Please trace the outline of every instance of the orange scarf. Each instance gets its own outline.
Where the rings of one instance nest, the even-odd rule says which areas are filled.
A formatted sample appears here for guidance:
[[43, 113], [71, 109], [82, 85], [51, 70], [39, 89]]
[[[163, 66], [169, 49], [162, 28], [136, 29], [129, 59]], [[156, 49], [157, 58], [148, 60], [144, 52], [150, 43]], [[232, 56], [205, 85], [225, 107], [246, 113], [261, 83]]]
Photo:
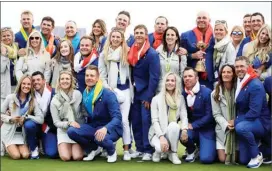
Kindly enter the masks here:
[[256, 39], [256, 36], [253, 31], [252, 32], [249, 36], [250, 36], [250, 41], [252, 41]]
[[54, 40], [54, 36], [52, 34], [49, 39], [49, 41], [46, 48], [46, 51], [50, 53], [51, 57], [53, 53]]
[[153, 48], [156, 49], [157, 49], [158, 46], [160, 46], [161, 42], [162, 44], [163, 34], [159, 34], [156, 32], [153, 33], [154, 39]]
[[[128, 56], [128, 61], [130, 65], [134, 66], [136, 65], [140, 58], [144, 57], [147, 51], [150, 47], [150, 43], [149, 43], [148, 39], [146, 39], [144, 45], [143, 45], [144, 47], [143, 48], [138, 46], [138, 44], [134, 43], [130, 49]], [[139, 52], [140, 50], [140, 55], [138, 58]]]
[[97, 57], [98, 57], [98, 54], [96, 48], [93, 48], [91, 54], [87, 57], [83, 59], [82, 68], [83, 68], [87, 65], [88, 65], [91, 59], [94, 55]]
[[[202, 32], [197, 28], [199, 27], [194, 28], [193, 31], [194, 32], [197, 39], [197, 42], [196, 43], [200, 42], [198, 41], [203, 41], [207, 46], [208, 45], [213, 34], [213, 31], [211, 25], [209, 24], [207, 29], [205, 33], [205, 40], [203, 40], [203, 36]], [[207, 48], [209, 46], [205, 47]]]
[[241, 88], [245, 87], [247, 84], [247, 82], [248, 84], [250, 80], [251, 81], [253, 79], [257, 78], [258, 76], [256, 72], [251, 65], [250, 67], [249, 65], [247, 72], [250, 76], [247, 80], [243, 83]]

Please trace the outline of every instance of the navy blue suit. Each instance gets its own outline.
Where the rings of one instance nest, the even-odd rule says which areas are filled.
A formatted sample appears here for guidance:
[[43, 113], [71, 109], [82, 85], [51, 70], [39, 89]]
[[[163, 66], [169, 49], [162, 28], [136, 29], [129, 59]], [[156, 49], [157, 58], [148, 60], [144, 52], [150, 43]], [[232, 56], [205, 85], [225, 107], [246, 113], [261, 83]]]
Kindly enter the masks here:
[[200, 154], [199, 152], [200, 160], [203, 163], [211, 163], [215, 160], [216, 154], [216, 145], [215, 126], [215, 122], [212, 113], [211, 100], [210, 98], [211, 90], [207, 88], [204, 86], [200, 86], [200, 90], [199, 91], [196, 95], [196, 96], [193, 107], [189, 109], [187, 102], [187, 95], [188, 95], [184, 90], [183, 93], [182, 93], [185, 99], [187, 108], [188, 116], [189, 123], [191, 123], [193, 128], [193, 130], [188, 130], [188, 141], [182, 144], [186, 147], [187, 147], [188, 154], [192, 154], [195, 150], [196, 148], [195, 144], [199, 145]]
[[134, 99], [130, 109], [130, 117], [132, 125], [133, 133], [136, 144], [137, 151], [152, 154], [153, 150], [149, 143], [148, 136], [149, 129], [151, 125], [151, 114], [150, 110], [146, 109], [141, 101], [146, 101], [150, 103], [152, 99], [155, 94], [159, 81], [160, 77], [160, 60], [158, 55], [156, 51], [151, 47], [150, 47], [143, 58], [140, 58], [136, 65], [132, 69], [132, 82], [134, 86]]
[[266, 95], [264, 88], [261, 82], [257, 77], [248, 82], [241, 90], [236, 99], [236, 113], [237, 117], [235, 120], [235, 129], [238, 136], [240, 154], [239, 159], [242, 164], [247, 164], [251, 158], [255, 158], [259, 152], [258, 146], [258, 142], [264, 135], [264, 128], [261, 122], [261, 115], [267, 115], [268, 110], [267, 106]]
[[[113, 155], [115, 151], [115, 147], [113, 143], [117, 141], [121, 137], [123, 133], [122, 124], [122, 118], [119, 106], [119, 104], [115, 95], [112, 91], [104, 88], [101, 96], [97, 100], [94, 105], [93, 113], [91, 116], [88, 112], [87, 123], [85, 124], [81, 124], [79, 128], [69, 127], [67, 133], [70, 138], [80, 144], [83, 149], [89, 154], [92, 150], [96, 150], [98, 146], [100, 146], [107, 150], [109, 155]], [[104, 140], [100, 142], [95, 139], [95, 132], [102, 127], [107, 128], [107, 134], [104, 139]], [[83, 101], [85, 100], [83, 97]]]
[[[195, 33], [191, 30], [186, 32], [181, 34], [181, 46], [187, 50], [188, 52], [187, 62], [187, 66], [189, 66], [195, 68], [198, 60], [197, 59], [193, 59], [191, 55], [199, 50], [197, 47], [197, 39]], [[214, 47], [215, 41], [214, 43], [214, 38], [212, 37], [209, 43], [209, 45], [207, 49], [204, 51], [206, 52], [205, 59], [206, 71], [208, 74], [208, 79], [206, 80], [202, 80], [201, 77], [199, 77], [200, 83], [201, 84], [211, 89], [213, 89], [214, 76], [213, 57]]]

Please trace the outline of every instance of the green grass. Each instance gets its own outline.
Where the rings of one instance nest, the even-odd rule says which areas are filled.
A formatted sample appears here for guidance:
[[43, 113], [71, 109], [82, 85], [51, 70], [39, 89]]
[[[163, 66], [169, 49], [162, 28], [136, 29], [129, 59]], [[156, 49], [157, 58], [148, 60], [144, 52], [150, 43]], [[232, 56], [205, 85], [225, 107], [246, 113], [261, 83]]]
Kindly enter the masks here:
[[[122, 144], [120, 140], [118, 143], [118, 162], [111, 164], [106, 162], [106, 158], [98, 157], [93, 161], [88, 162], [78, 161], [64, 162], [59, 159], [50, 159], [43, 157], [38, 160], [18, 160], [16, 161], [11, 159], [7, 156], [1, 158], [1, 171], [182, 171], [225, 171], [248, 171], [249, 169], [244, 166], [240, 165], [234, 166], [227, 166], [223, 164], [217, 163], [209, 165], [200, 164], [199, 162], [191, 163], [186, 163], [184, 162], [180, 165], [174, 165], [167, 160], [163, 160], [159, 163], [154, 163], [151, 161], [143, 162], [139, 159], [134, 159], [128, 162], [122, 160]], [[262, 171], [270, 171], [272, 166], [268, 165], [263, 165], [257, 170]], [[184, 148], [180, 144], [179, 149], [179, 156], [183, 155]]]

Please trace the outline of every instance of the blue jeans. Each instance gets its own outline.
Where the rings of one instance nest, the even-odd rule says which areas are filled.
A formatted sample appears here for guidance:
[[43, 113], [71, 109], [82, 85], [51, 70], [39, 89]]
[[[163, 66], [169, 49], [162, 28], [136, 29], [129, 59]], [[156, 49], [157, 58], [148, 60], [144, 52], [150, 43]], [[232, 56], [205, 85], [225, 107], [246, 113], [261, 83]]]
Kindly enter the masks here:
[[56, 134], [51, 132], [46, 132], [48, 133], [42, 133], [42, 143], [44, 151], [44, 152], [48, 157], [53, 158], [57, 158], [58, 154], [57, 141], [57, 136]]
[[95, 128], [87, 124], [83, 124], [79, 126], [81, 127], [79, 128], [69, 127], [67, 131], [68, 136], [73, 140], [78, 143], [79, 143], [86, 153], [90, 153], [93, 150], [95, 150], [100, 146], [107, 150], [107, 151], [109, 155], [113, 155], [115, 151], [115, 147], [114, 142], [116, 142], [120, 137], [115, 130], [108, 130], [106, 135], [103, 141], [100, 142], [96, 140], [95, 136], [95, 132], [101, 128], [103, 127], [99, 127]]
[[148, 135], [149, 129], [151, 125], [151, 114], [150, 110], [147, 110], [142, 103], [142, 101], [138, 100], [134, 100], [134, 102], [131, 106], [130, 111], [130, 117], [132, 125], [132, 127], [135, 143], [137, 150], [137, 151], [147, 153], [152, 154], [154, 150], [153, 149], [150, 144], [148, 139]]
[[213, 163], [216, 157], [216, 145], [215, 134], [214, 130], [201, 130], [203, 131], [197, 130], [188, 130], [188, 140], [186, 143], [182, 143], [187, 149], [188, 154], [192, 154], [195, 150], [196, 148], [195, 144], [199, 145], [199, 155], [201, 163], [208, 164]]
[[259, 153], [258, 142], [257, 140], [259, 139], [259, 141], [264, 134], [264, 129], [259, 119], [255, 119], [254, 121], [243, 120], [235, 125], [235, 128], [237, 135], [239, 143], [239, 159], [241, 164], [248, 164], [251, 158], [255, 158]]

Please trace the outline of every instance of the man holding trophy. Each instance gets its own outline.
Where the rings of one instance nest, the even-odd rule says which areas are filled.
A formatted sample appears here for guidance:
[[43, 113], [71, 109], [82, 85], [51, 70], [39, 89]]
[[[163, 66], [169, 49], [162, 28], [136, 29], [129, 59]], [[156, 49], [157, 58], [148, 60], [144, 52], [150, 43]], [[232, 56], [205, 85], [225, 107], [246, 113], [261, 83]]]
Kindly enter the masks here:
[[214, 77], [213, 64], [214, 39], [213, 35], [213, 31], [210, 24], [210, 17], [208, 13], [203, 11], [202, 11], [197, 14], [196, 23], [197, 23], [197, 27], [193, 29], [181, 34], [181, 45], [188, 51], [187, 66], [193, 67], [199, 74], [199, 78], [200, 84], [204, 85], [212, 90], [213, 88]]

